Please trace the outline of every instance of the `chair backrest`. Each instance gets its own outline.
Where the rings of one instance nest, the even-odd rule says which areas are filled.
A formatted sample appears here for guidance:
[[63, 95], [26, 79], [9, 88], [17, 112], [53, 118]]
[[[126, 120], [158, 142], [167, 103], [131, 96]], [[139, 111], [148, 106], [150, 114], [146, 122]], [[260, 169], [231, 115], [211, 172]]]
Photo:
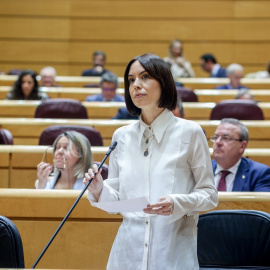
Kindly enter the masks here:
[[176, 87], [178, 97], [180, 97], [181, 98], [183, 102], [198, 102], [198, 98], [196, 94], [194, 93], [192, 89], [183, 87]]
[[[101, 174], [103, 178], [103, 180], [107, 179], [108, 177], [108, 173], [109, 167], [108, 165], [104, 163], [102, 166], [102, 170]], [[94, 161], [93, 163], [97, 165], [98, 166], [99, 166], [101, 162]]]
[[13, 145], [13, 136], [9, 130], [4, 129], [0, 129], [0, 144], [11, 145]]
[[77, 100], [73, 99], [72, 99], [53, 98], [55, 99], [47, 99], [42, 102], [36, 109], [35, 116], [33, 117], [38, 118], [54, 118], [75, 119], [88, 119], [87, 112], [86, 108], [84, 107], [82, 103]]
[[19, 232], [14, 223], [6, 217], [0, 216], [0, 268], [25, 268], [23, 248], [21, 237]]
[[69, 131], [73, 130], [79, 132], [87, 137], [92, 147], [93, 146], [103, 146], [103, 141], [101, 135], [99, 131], [92, 127], [75, 125], [54, 125], [48, 127], [41, 133], [39, 141], [39, 145], [52, 145], [55, 140], [60, 134], [66, 132], [64, 131]]
[[255, 101], [251, 100], [225, 100], [216, 104], [216, 105], [212, 110], [210, 118], [210, 120], [220, 120], [224, 118], [235, 118], [239, 120], [264, 120], [263, 112], [262, 112], [261, 108], [257, 105]]
[[250, 269], [259, 269], [259, 267], [270, 266], [270, 214], [265, 212], [250, 210], [221, 210], [219, 211], [213, 211], [200, 215], [198, 225], [198, 256], [200, 267], [214, 267], [240, 269], [246, 267], [250, 267]]

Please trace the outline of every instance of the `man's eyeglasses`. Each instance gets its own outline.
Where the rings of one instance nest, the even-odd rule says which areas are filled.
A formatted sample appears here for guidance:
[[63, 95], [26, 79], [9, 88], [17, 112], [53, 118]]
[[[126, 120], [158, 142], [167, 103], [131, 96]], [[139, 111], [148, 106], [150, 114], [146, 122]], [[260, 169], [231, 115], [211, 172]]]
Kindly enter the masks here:
[[229, 137], [217, 136], [211, 136], [210, 139], [210, 141], [215, 143], [219, 139], [225, 143], [227, 143], [233, 140], [236, 141], [240, 141], [240, 142], [244, 141], [241, 139], [237, 139]]

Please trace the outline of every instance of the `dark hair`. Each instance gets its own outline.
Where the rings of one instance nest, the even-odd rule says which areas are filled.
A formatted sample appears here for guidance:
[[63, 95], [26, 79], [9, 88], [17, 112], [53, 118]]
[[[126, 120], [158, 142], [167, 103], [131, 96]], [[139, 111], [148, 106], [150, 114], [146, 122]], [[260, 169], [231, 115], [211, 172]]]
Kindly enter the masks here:
[[212, 54], [206, 53], [208, 54], [203, 54], [200, 58], [204, 60], [206, 62], [210, 61], [208, 60], [212, 61], [215, 65], [217, 63], [216, 59]]
[[93, 57], [94, 60], [96, 56], [101, 55], [102, 55], [105, 62], [106, 58], [106, 54], [102, 51], [96, 51], [94, 52], [92, 57]]
[[147, 53], [136, 57], [131, 60], [128, 64], [126, 68], [124, 76], [125, 92], [125, 98], [126, 106], [131, 116], [132, 115], [141, 115], [141, 109], [135, 106], [131, 98], [129, 91], [129, 82], [128, 77], [131, 65], [137, 60], [143, 66], [145, 70], [151, 77], [155, 79], [160, 83], [161, 89], [161, 94], [159, 103], [158, 108], [166, 108], [170, 110], [174, 110], [176, 106], [177, 100], [177, 94], [175, 84], [170, 69], [165, 61], [158, 56], [154, 54]]
[[30, 70], [24, 70], [19, 76], [17, 80], [14, 84], [13, 88], [7, 97], [8, 99], [19, 100], [24, 100], [25, 98], [25, 97], [22, 90], [22, 80], [24, 76], [29, 75], [31, 76], [34, 82], [34, 87], [31, 93], [27, 98], [27, 99], [34, 100], [40, 100], [39, 91], [39, 86], [38, 82], [36, 78], [36, 74], [34, 71]]

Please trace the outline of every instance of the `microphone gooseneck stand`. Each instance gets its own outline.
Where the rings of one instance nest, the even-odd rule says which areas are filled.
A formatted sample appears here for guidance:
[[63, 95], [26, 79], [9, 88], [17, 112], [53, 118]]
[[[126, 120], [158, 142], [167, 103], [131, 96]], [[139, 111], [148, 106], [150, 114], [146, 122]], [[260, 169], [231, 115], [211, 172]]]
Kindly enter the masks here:
[[[60, 230], [71, 213], [74, 209], [81, 198], [93, 180], [95, 178], [91, 178], [89, 182], [87, 183], [82, 191], [70, 209], [53, 235], [43, 250], [34, 264], [33, 263], [32, 269], [34, 269], [46, 251], [56, 236]], [[113, 141], [107, 152], [105, 156], [98, 167], [98, 172], [102, 166], [111, 153], [115, 148], [117, 144], [117, 142], [115, 141]], [[96, 173], [95, 174], [96, 176]]]

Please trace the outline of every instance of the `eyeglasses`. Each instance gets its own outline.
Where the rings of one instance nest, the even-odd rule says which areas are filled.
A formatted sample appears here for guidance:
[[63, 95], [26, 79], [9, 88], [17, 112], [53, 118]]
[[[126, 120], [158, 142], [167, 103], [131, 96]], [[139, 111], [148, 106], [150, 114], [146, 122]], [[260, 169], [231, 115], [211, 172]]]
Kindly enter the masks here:
[[219, 138], [221, 142], [222, 141], [225, 143], [227, 143], [233, 140], [235, 141], [239, 141], [241, 142], [244, 140], [240, 139], [237, 139], [228, 137], [218, 136], [211, 136], [210, 139], [210, 141], [216, 143], [214, 142], [218, 141]]
[[47, 160], [47, 153], [49, 149], [49, 152], [52, 152], [53, 148], [53, 146], [48, 146], [45, 151], [43, 155], [41, 163], [42, 162], [48, 163]]

